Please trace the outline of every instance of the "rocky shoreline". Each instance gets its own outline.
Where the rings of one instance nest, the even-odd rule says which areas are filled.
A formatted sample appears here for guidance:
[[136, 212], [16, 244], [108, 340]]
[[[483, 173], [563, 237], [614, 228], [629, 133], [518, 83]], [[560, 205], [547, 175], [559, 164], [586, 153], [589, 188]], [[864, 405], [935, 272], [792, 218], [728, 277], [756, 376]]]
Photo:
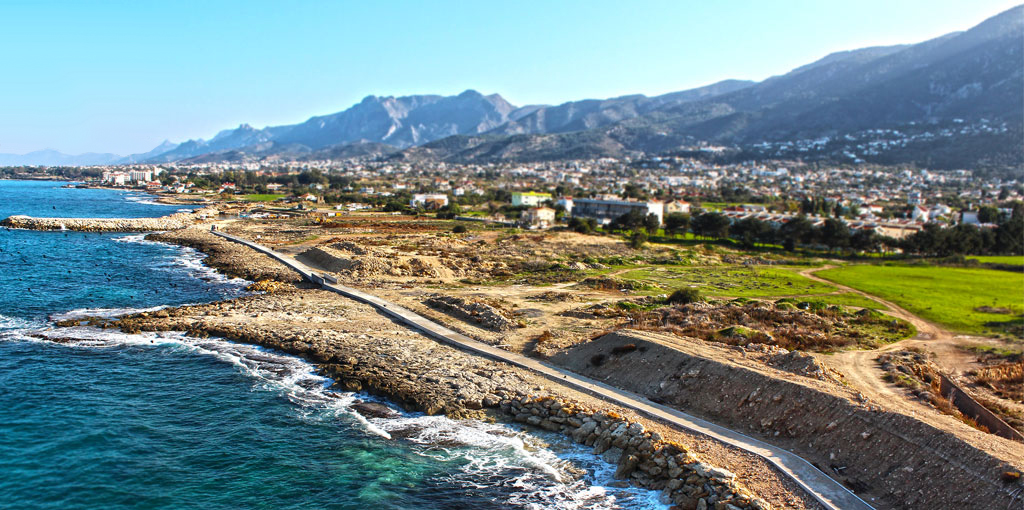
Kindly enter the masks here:
[[0, 226], [4, 227], [30, 230], [51, 231], [57, 231], [61, 230], [91, 232], [137, 232], [160, 231], [179, 229], [194, 225], [217, 215], [218, 211], [214, 208], [204, 208], [189, 212], [180, 212], [157, 218], [43, 218], [20, 215], [11, 216], [0, 221]]
[[[390, 321], [369, 307], [320, 290], [308, 289], [293, 273], [266, 256], [222, 240], [196, 227], [151, 235], [151, 239], [194, 247], [208, 254], [207, 264], [231, 275], [245, 277], [277, 291], [212, 304], [183, 307], [125, 317], [115, 321], [93, 321], [93, 325], [118, 328], [130, 333], [145, 331], [185, 331], [194, 336], [216, 336], [275, 349], [314, 362], [322, 374], [335, 380], [338, 390], [363, 391], [387, 398], [410, 410], [459, 418], [493, 419], [517, 422], [561, 433], [589, 447], [617, 467], [615, 476], [636, 486], [664, 492], [665, 499], [682, 509], [821, 508], [816, 502], [762, 459], [698, 435], [678, 431], [560, 386], [527, 371], [474, 356], [440, 344]], [[78, 326], [82, 321], [71, 321], [60, 326]], [[288, 282], [268, 287], [268, 282]]]

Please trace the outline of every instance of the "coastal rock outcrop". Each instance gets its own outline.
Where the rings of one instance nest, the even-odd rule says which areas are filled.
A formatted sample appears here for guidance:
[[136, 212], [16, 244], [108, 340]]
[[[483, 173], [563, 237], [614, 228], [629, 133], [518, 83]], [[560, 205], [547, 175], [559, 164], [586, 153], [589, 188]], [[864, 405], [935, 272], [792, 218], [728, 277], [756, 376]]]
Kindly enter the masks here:
[[65, 230], [72, 231], [97, 232], [142, 232], [172, 230], [186, 227], [216, 216], [219, 212], [213, 208], [205, 208], [189, 212], [181, 212], [157, 218], [45, 218], [16, 215], [6, 218], [0, 222], [0, 226], [30, 230], [57, 231]]

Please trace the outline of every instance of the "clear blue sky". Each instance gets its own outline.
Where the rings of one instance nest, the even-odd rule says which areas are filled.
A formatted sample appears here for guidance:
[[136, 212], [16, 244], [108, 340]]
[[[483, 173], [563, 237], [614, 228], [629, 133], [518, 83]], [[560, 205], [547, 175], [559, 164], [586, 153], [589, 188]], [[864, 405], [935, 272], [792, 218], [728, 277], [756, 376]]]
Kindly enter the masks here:
[[650, 95], [686, 89], [728, 78], [760, 80], [784, 72], [835, 51], [874, 45], [917, 42], [974, 25], [1017, 4], [1021, 0], [885, 0], [581, 1], [326, 1], [126, 0], [94, 1], [0, 0], [0, 152], [21, 153], [50, 147], [66, 152], [145, 152], [165, 139], [209, 138], [219, 130], [246, 122], [258, 127], [299, 122], [311, 116], [343, 110], [367, 95], [453, 94], [469, 88], [499, 94], [518, 105], [642, 93]]

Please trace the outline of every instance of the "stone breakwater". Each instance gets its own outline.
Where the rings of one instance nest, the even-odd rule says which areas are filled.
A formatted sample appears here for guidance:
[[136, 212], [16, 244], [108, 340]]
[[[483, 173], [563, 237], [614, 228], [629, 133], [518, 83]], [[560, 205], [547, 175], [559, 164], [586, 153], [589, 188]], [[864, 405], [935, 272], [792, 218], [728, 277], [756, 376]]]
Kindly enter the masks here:
[[156, 331], [184, 331], [193, 336], [215, 336], [263, 346], [314, 361], [322, 375], [332, 378], [339, 390], [362, 391], [383, 396], [410, 410], [459, 418], [495, 419], [518, 422], [561, 433], [590, 447], [616, 466], [618, 475], [632, 484], [661, 491], [679, 508], [821, 508], [811, 497], [762, 459], [703, 436], [665, 426], [581, 393], [560, 386], [531, 372], [456, 350], [392, 322], [367, 305], [343, 299], [327, 291], [298, 289], [305, 286], [292, 271], [268, 257], [210, 234], [206, 229], [195, 227], [149, 235], [151, 239], [191, 246], [209, 255], [203, 262], [226, 273], [250, 279], [291, 282], [266, 287], [267, 293], [223, 302], [168, 309], [123, 318], [115, 322], [101, 319], [66, 322], [59, 326], [87, 325], [120, 328], [125, 332]]
[[[113, 322], [91, 321], [91, 325], [117, 327], [126, 332], [178, 330], [200, 337], [215, 336], [258, 345], [301, 357], [316, 363], [322, 374], [333, 379], [338, 390], [363, 391], [388, 398], [410, 410], [459, 418], [498, 419], [513, 421], [563, 434], [594, 449], [594, 453], [617, 466], [615, 476], [638, 487], [662, 491], [666, 499], [683, 509], [767, 509], [773, 506], [744, 486], [733, 472], [701, 460], [689, 446], [666, 439], [636, 419], [631, 419], [596, 402], [584, 402], [557, 388], [544, 387], [545, 381], [514, 367], [476, 357], [435, 342], [386, 320], [366, 305], [340, 300], [333, 294], [318, 290], [291, 289], [209, 305], [189, 306], [129, 316]], [[59, 326], [76, 326], [90, 321], [72, 320]]]
[[156, 218], [43, 218], [20, 215], [14, 215], [0, 221], [0, 226], [12, 228], [47, 231], [58, 231], [62, 230], [92, 232], [139, 232], [173, 230], [187, 227], [216, 216], [219, 212], [211, 207], [189, 212], [182, 212]]

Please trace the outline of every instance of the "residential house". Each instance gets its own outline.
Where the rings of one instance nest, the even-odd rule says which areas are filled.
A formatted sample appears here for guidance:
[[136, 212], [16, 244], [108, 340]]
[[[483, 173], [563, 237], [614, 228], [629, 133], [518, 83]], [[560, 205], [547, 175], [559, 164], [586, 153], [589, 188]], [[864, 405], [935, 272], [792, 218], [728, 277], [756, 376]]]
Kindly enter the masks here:
[[511, 202], [513, 206], [521, 206], [536, 207], [544, 202], [552, 199], [551, 193], [527, 192], [512, 192]]
[[448, 205], [449, 201], [448, 195], [444, 194], [414, 194], [410, 200], [410, 207], [423, 207], [427, 209], [438, 209]]
[[685, 201], [681, 200], [675, 200], [664, 203], [664, 214], [680, 213], [689, 214], [690, 212], [691, 204]]
[[520, 223], [529, 228], [547, 228], [554, 224], [556, 212], [554, 209], [547, 207], [534, 207], [523, 212], [520, 218]]

